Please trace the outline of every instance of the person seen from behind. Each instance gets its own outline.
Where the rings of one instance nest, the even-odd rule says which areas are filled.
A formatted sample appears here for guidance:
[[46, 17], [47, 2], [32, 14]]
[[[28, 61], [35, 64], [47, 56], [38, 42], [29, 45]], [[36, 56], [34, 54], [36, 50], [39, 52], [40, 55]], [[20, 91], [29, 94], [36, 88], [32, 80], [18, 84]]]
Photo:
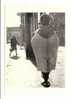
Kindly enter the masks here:
[[15, 51], [16, 57], [17, 55], [17, 43], [19, 45], [18, 41], [17, 41], [15, 36], [12, 36], [10, 44], [11, 44], [10, 52], [9, 56], [11, 57], [12, 52]]

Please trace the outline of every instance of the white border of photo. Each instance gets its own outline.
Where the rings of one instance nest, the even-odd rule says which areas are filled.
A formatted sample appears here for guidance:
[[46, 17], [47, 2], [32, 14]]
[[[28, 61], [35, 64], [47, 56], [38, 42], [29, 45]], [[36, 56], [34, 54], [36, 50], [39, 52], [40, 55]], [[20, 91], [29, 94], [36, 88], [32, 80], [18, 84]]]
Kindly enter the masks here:
[[[32, 98], [30, 99], [36, 98], [36, 99], [40, 98], [45, 99], [43, 98], [57, 99], [68, 98], [72, 99], [73, 87], [73, 76], [72, 78], [73, 72], [73, 68], [72, 64], [73, 58], [73, 43], [72, 45], [73, 40], [72, 36], [73, 36], [72, 30], [73, 26], [72, 27], [73, 23], [72, 24], [73, 20], [73, 12], [72, 14], [73, 7], [72, 2], [69, 1], [71, 0], [65, 1], [67, 0], [52, 0], [54, 1], [50, 0], [46, 0], [48, 1], [42, 0], [36, 0], [38, 1], [30, 0], [32, 1], [24, 0], [3, 0], [1, 6], [1, 98], [4, 99], [28, 99]], [[48, 11], [49, 8], [49, 11], [58, 12], [65, 12], [66, 24], [66, 28], [65, 35], [66, 39], [65, 42], [66, 40], [65, 53], [65, 88], [47, 88], [49, 89], [43, 88], [25, 88], [25, 90], [23, 93], [23, 89], [20, 89], [20, 92], [18, 88], [18, 92], [15, 91], [17, 89], [12, 89], [14, 90], [14, 93], [7, 92], [7, 94], [3, 93], [5, 92], [5, 88], [4, 84], [5, 86], [4, 75], [5, 77], [4, 72], [4, 67], [5, 69], [4, 64], [5, 66], [4, 59], [5, 56], [4, 55], [5, 33], [6, 33], [5, 26], [5, 8], [9, 6], [13, 6], [14, 7], [19, 6], [21, 9], [21, 11], [25, 10], [27, 12], [32, 11], [36, 12], [37, 10], [37, 12], [44, 11]]]

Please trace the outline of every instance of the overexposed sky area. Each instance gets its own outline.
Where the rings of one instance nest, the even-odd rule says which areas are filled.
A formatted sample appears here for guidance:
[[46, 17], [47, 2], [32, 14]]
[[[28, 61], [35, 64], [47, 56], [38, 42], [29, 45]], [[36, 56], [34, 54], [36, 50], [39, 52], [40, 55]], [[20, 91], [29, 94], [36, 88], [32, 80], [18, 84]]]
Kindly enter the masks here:
[[5, 11], [5, 18], [6, 26], [10, 27], [15, 26], [19, 26], [20, 24], [20, 17], [16, 14], [19, 12], [18, 7], [14, 6], [6, 6]]
[[17, 13], [14, 9], [14, 12], [9, 6], [8, 9], [9, 7], [8, 11], [6, 8], [6, 19], [5, 17], [6, 21], [5, 19], [6, 23], [6, 26], [10, 26], [8, 27], [14, 26], [18, 26], [19, 24], [19, 17], [15, 14]]
[[17, 6], [11, 5], [13, 6], [6, 6], [5, 11], [5, 18], [6, 26], [10, 27], [19, 26], [20, 24], [20, 16], [17, 15], [17, 13], [22, 12], [39, 12], [35, 10], [31, 7], [29, 7], [29, 8], [22, 5], [21, 6], [19, 5], [15, 5]]
[[[5, 4], [5, 22], [6, 26], [10, 27], [19, 26], [20, 24], [20, 17], [16, 14], [19, 12], [43, 12], [47, 11], [45, 12], [54, 11], [59, 10], [57, 11], [62, 10], [64, 10], [60, 8], [63, 8], [58, 5], [59, 6], [50, 6], [52, 7], [48, 6], [48, 4], [46, 1], [47, 6], [46, 4], [46, 6], [43, 5], [41, 6], [40, 7], [41, 1], [39, 1], [39, 3], [36, 1], [31, 0], [31, 2], [30, 1], [30, 0], [29, 1], [28, 3], [28, 0], [24, 1], [26, 0], [4, 0], [6, 1]], [[45, 3], [43, 0], [42, 3], [44, 4], [45, 4]], [[36, 7], [35, 5], [34, 5], [34, 1], [35, 1]], [[53, 3], [51, 2], [49, 2], [52, 3], [53, 5], [54, 1]], [[33, 1], [33, 4], [32, 2]], [[60, 3], [61, 5], [61, 2]], [[49, 9], [51, 10], [48, 10]]]

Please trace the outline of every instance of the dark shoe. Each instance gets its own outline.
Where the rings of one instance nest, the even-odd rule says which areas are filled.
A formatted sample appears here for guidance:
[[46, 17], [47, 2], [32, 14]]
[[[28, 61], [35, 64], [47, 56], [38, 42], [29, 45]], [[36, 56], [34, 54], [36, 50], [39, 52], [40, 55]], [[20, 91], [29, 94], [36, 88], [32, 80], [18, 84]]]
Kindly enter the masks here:
[[43, 85], [45, 87], [50, 87], [50, 82], [49, 81], [45, 82], [45, 81], [40, 84]]

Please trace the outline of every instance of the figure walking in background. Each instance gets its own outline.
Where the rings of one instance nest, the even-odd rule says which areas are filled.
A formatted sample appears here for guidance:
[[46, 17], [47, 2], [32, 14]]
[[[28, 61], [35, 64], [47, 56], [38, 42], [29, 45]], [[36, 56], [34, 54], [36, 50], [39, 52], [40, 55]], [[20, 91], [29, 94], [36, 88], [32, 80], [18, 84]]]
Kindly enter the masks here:
[[40, 18], [40, 28], [39, 26], [38, 30], [35, 31], [34, 35], [31, 40], [31, 44], [33, 49], [36, 60], [36, 64], [37, 62], [36, 66], [39, 71], [41, 71], [42, 75], [42, 76], [44, 80], [41, 84], [45, 87], [49, 87], [50, 86], [50, 82], [48, 81], [50, 72], [54, 69], [55, 69], [56, 66], [57, 52], [59, 44], [59, 39], [56, 33], [52, 28], [50, 24], [50, 19], [49, 15], [45, 14], [43, 14]]
[[11, 57], [12, 52], [15, 51], [17, 57], [17, 43], [19, 45], [18, 41], [17, 41], [15, 36], [12, 36], [11, 40], [10, 44], [11, 43], [10, 53], [9, 56]]

